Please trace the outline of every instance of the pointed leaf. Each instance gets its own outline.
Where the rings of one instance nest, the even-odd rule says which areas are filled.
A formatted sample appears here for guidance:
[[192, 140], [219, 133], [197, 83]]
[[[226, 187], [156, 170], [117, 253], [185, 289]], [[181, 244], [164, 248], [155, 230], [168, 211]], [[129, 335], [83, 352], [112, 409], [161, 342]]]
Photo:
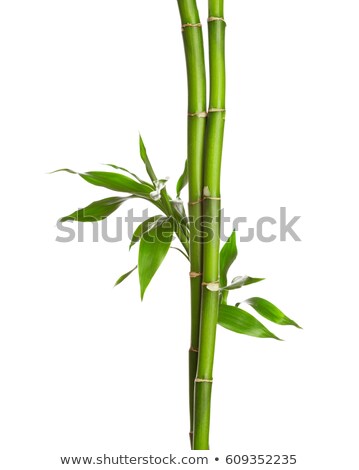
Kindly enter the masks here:
[[100, 221], [106, 218], [111, 214], [123, 203], [128, 200], [132, 198], [132, 196], [127, 197], [112, 197], [93, 202], [88, 206], [60, 219], [61, 222], [72, 220], [82, 222], [93, 222]]
[[114, 286], [114, 287], [118, 285], [124, 281], [129, 275], [137, 269], [137, 266], [133, 268], [133, 269], [126, 273], [121, 276], [116, 282]]
[[145, 165], [146, 169], [147, 172], [150, 178], [153, 183], [158, 180], [157, 179], [157, 178], [151, 164], [147, 154], [147, 152], [143, 141], [141, 135], [139, 137], [140, 150], [140, 154], [141, 158]]
[[[234, 230], [231, 235], [227, 240], [220, 252], [220, 287], [226, 286], [227, 282], [227, 274], [230, 267], [236, 258], [238, 253], [236, 243], [236, 233]], [[227, 303], [228, 291], [223, 291], [221, 298], [221, 303], [225, 304]]]
[[156, 215], [147, 219], [138, 226], [134, 232], [131, 241], [129, 248], [130, 249], [131, 249], [133, 245], [139, 241], [144, 233], [145, 233], [151, 228], [153, 228], [154, 224], [162, 218], [166, 218], [160, 215]]
[[277, 324], [282, 325], [291, 325], [296, 327], [301, 328], [296, 322], [292, 320], [288, 317], [278, 308], [273, 304], [265, 299], [257, 297], [253, 297], [246, 300], [240, 303], [246, 303], [252, 307], [261, 315], [267, 319]]
[[188, 162], [186, 158], [184, 170], [178, 181], [176, 186], [177, 198], [179, 198], [182, 190], [187, 184], [188, 182]]
[[239, 276], [235, 278], [234, 278], [231, 284], [224, 287], [221, 287], [221, 290], [232, 290], [240, 288], [246, 285], [248, 285], [259, 282], [263, 280], [265, 280], [265, 278], [253, 278], [249, 276]]
[[220, 305], [218, 323], [223, 327], [237, 333], [260, 338], [271, 338], [280, 340], [277, 336], [272, 333], [261, 323], [254, 317], [247, 312], [239, 308], [227, 305]]
[[128, 193], [149, 199], [152, 189], [149, 185], [141, 184], [126, 176], [117, 173], [109, 172], [92, 171], [84, 173], [77, 173], [68, 169], [61, 169], [54, 172], [65, 171], [70, 173], [77, 174], [90, 184], [103, 187], [115, 191]]
[[142, 300], [145, 292], [145, 291], [154, 275], [163, 261], [170, 247], [173, 236], [173, 226], [169, 219], [151, 229], [142, 236], [140, 243], [138, 263], [141, 298]]
[[91, 184], [108, 188], [108, 189], [120, 192], [130, 193], [136, 195], [149, 198], [149, 195], [152, 189], [149, 186], [141, 184], [126, 176], [116, 173], [108, 172], [90, 171], [92, 172], [87, 172], [80, 175], [83, 179]]
[[139, 182], [142, 184], [149, 186], [151, 188], [151, 192], [154, 188], [154, 186], [148, 182], [145, 181], [140, 178], [134, 173], [131, 172], [125, 168], [117, 166], [118, 165], [112, 164], [102, 164], [127, 173], [133, 177]]
[[220, 252], [220, 283], [221, 287], [226, 286], [227, 282], [227, 274], [230, 267], [236, 258], [238, 253], [236, 243], [236, 233], [234, 230], [231, 235], [227, 240], [222, 248]]
[[59, 169], [51, 172], [49, 172], [49, 174], [53, 174], [59, 172], [64, 172], [62, 171], [67, 172], [72, 174], [76, 174], [78, 173], [70, 169], [64, 168], [63, 169]]

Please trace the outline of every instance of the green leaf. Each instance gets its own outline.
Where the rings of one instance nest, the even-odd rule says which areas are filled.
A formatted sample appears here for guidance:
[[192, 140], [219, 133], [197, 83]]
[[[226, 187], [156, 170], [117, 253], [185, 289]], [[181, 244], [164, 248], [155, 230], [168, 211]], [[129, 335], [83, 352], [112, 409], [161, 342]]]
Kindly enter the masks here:
[[[227, 274], [230, 267], [236, 259], [238, 253], [236, 243], [236, 233], [234, 230], [231, 235], [227, 240], [220, 252], [220, 287], [226, 286], [227, 282]], [[225, 304], [227, 303], [228, 291], [223, 291], [221, 298], [221, 303]]]
[[152, 190], [148, 185], [141, 184], [126, 176], [117, 173], [107, 172], [94, 171], [90, 172], [87, 172], [80, 175], [83, 179], [89, 183], [97, 186], [101, 186], [114, 191], [129, 193], [143, 197], [149, 197], [149, 195]]
[[123, 203], [128, 200], [132, 198], [132, 196], [127, 197], [111, 197], [97, 201], [93, 202], [88, 206], [60, 219], [61, 222], [72, 220], [80, 222], [93, 222], [100, 221], [106, 218], [116, 210]]
[[129, 275], [137, 269], [137, 267], [136, 265], [133, 269], [126, 273], [121, 276], [116, 282], [114, 286], [114, 287], [118, 285], [124, 281]]
[[129, 248], [130, 249], [131, 249], [133, 245], [137, 243], [141, 238], [144, 233], [148, 232], [149, 229], [153, 227], [156, 223], [158, 221], [162, 218], [166, 218], [160, 215], [156, 215], [151, 217], [147, 219], [138, 226], [134, 232], [131, 241]]
[[53, 174], [59, 172], [64, 172], [62, 171], [67, 172], [72, 174], [76, 174], [78, 173], [70, 169], [64, 168], [63, 169], [59, 169], [51, 172], [49, 172], [49, 174]]
[[139, 182], [142, 184], [149, 186], [151, 188], [151, 192], [154, 188], [154, 186], [150, 183], [145, 181], [140, 178], [134, 173], [133, 173], [126, 169], [122, 167], [120, 167], [114, 164], [102, 164], [127, 173], [133, 177]]
[[249, 276], [239, 276], [233, 279], [231, 284], [221, 288], [220, 290], [225, 290], [227, 291], [237, 289], [242, 287], [246, 285], [248, 285], [259, 282], [263, 280], [265, 280], [265, 278], [253, 278]]
[[55, 172], [64, 171], [79, 175], [86, 181], [91, 184], [109, 189], [115, 191], [128, 193], [149, 199], [152, 189], [149, 185], [141, 184], [133, 179], [121, 174], [110, 172], [91, 171], [84, 173], [77, 173], [68, 169], [60, 169]]
[[257, 297], [253, 297], [246, 300], [240, 303], [246, 303], [252, 307], [261, 315], [265, 318], [277, 324], [282, 325], [291, 325], [296, 327], [301, 328], [296, 322], [292, 320], [288, 317], [278, 308], [273, 304], [265, 299]]
[[260, 338], [272, 338], [277, 340], [281, 340], [271, 332], [261, 323], [254, 317], [247, 312], [239, 308], [222, 304], [219, 308], [219, 314], [218, 323], [223, 327], [237, 333]]
[[142, 300], [147, 287], [151, 280], [166, 256], [171, 244], [173, 236], [173, 226], [170, 219], [166, 219], [163, 223], [159, 224], [152, 228], [142, 236], [140, 243], [138, 263], [141, 298]]
[[186, 158], [184, 170], [178, 181], [176, 186], [177, 198], [179, 198], [182, 190], [187, 184], [188, 182], [188, 163]]
[[157, 179], [157, 178], [151, 164], [147, 154], [147, 152], [143, 141], [141, 135], [139, 136], [140, 154], [141, 158], [145, 165], [146, 169], [147, 172], [150, 178], [153, 183], [158, 180]]

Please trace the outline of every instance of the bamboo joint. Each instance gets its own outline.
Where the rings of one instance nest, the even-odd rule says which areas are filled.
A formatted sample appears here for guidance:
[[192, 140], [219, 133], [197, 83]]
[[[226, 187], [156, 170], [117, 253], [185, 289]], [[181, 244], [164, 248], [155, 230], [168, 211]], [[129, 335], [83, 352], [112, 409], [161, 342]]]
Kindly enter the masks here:
[[194, 278], [201, 277], [202, 275], [202, 273], [200, 272], [190, 272], [189, 274], [190, 278]]
[[202, 24], [200, 23], [194, 23], [196, 24], [190, 23], [184, 23], [186, 24], [182, 24], [182, 32], [187, 28], [202, 28]]
[[199, 199], [195, 201], [189, 201], [188, 204], [189, 205], [191, 206], [199, 204], [203, 202], [203, 198]]
[[208, 114], [207, 112], [203, 111], [204, 112], [192, 113], [188, 113], [188, 116], [191, 117], [206, 118]]
[[208, 23], [216, 21], [220, 21], [224, 23], [226, 27], [226, 22], [224, 18], [222, 17], [216, 17], [212, 16], [210, 17], [209, 17], [207, 21], [208, 21]]
[[203, 200], [216, 200], [220, 201], [221, 199], [221, 197], [204, 196], [203, 196]]

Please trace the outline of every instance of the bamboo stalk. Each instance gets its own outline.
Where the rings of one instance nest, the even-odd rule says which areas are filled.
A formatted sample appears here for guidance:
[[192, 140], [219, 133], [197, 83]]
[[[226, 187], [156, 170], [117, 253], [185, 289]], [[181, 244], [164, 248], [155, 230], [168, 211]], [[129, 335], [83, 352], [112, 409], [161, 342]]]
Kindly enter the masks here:
[[194, 394], [194, 381], [197, 369], [199, 335], [200, 319], [202, 267], [202, 247], [199, 228], [197, 223], [202, 215], [202, 206], [201, 201], [203, 185], [203, 165], [204, 143], [206, 123], [206, 78], [202, 29], [197, 7], [196, 0], [178, 0], [178, 4], [182, 25], [183, 38], [186, 58], [188, 89], [188, 112], [187, 151], [189, 198], [190, 244], [190, 256], [191, 312], [191, 343], [189, 351], [189, 401], [191, 426], [190, 430], [191, 446], [193, 439], [193, 416]]
[[214, 355], [219, 302], [219, 255], [220, 233], [220, 176], [225, 116], [225, 23], [223, 17], [223, 0], [209, 0], [209, 11], [208, 28], [209, 32], [210, 100], [208, 114], [204, 164], [203, 215], [206, 226], [205, 234], [206, 238], [203, 243], [203, 278], [200, 341], [197, 374], [195, 383], [194, 450], [209, 450], [209, 442], [210, 414]]

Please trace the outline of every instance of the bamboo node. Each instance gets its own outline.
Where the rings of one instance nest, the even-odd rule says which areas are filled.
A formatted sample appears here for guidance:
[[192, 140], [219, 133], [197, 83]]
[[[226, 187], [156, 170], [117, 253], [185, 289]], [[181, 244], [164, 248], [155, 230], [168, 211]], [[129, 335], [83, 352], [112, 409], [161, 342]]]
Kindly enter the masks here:
[[213, 379], [212, 379], [196, 378], [195, 381], [197, 383], [213, 383]]
[[224, 18], [220, 17], [216, 17], [212, 16], [213, 17], [209, 17], [207, 21], [209, 22], [218, 21], [224, 22], [226, 26], [226, 22]]
[[221, 112], [226, 112], [226, 109], [222, 108], [210, 108], [208, 111], [208, 113]]
[[195, 348], [191, 346], [189, 350], [189, 352], [193, 352], [198, 353], [199, 352], [198, 349]]
[[197, 28], [201, 28], [202, 26], [202, 24], [200, 23], [193, 24], [191, 23], [186, 23], [182, 25], [182, 32], [187, 28], [192, 27]]
[[201, 277], [202, 275], [202, 273], [200, 272], [190, 272], [189, 274], [190, 278], [194, 278]]
[[221, 198], [221, 197], [204, 196], [203, 196], [203, 200], [219, 200], [220, 202]]
[[205, 112], [192, 113], [188, 113], [188, 116], [191, 117], [206, 118], [208, 114], [204, 111]]
[[207, 289], [211, 291], [212, 292], [218, 292], [220, 288], [220, 285], [218, 281], [214, 282], [202, 282], [202, 284], [200, 285], [207, 287]]
[[202, 198], [195, 201], [189, 201], [188, 204], [192, 206], [193, 205], [195, 205], [200, 203], [204, 200], [202, 199]]

